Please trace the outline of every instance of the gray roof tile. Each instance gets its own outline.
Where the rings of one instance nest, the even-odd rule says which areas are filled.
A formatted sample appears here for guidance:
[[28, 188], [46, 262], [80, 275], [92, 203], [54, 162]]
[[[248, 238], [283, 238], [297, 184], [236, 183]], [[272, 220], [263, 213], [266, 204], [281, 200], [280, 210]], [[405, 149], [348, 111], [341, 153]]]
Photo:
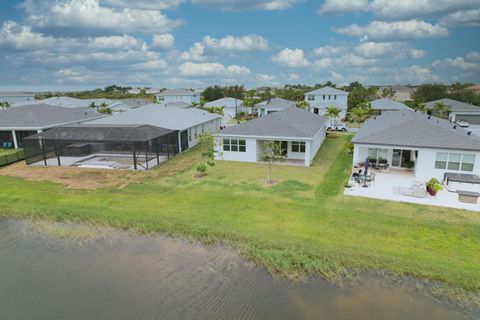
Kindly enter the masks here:
[[470, 104], [455, 100], [447, 98], [437, 100], [428, 102], [425, 104], [428, 108], [432, 108], [438, 103], [442, 103], [449, 108], [450, 111], [457, 112], [480, 112], [480, 107]]

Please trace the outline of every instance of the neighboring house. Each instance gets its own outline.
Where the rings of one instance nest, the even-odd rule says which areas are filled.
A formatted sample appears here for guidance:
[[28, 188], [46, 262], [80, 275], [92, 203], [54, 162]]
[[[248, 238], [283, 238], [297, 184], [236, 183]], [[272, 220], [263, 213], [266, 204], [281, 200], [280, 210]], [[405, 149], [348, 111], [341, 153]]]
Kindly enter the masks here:
[[205, 103], [204, 107], [210, 108], [213, 107], [223, 107], [223, 122], [227, 122], [230, 120], [235, 118], [237, 113], [246, 112], [246, 108], [243, 103], [243, 101], [238, 99], [228, 97], [226, 98], [222, 98], [211, 102]]
[[403, 85], [391, 85], [389, 86], [380, 86], [379, 89], [378, 93], [380, 96], [383, 92], [383, 89], [392, 90], [394, 91], [394, 94], [392, 98], [393, 100], [401, 102], [410, 101], [411, 99], [411, 93], [415, 90], [413, 89]]
[[480, 84], [477, 84], [470, 86], [465, 89], [468, 90], [472, 91], [477, 94], [479, 94], [480, 92]]
[[370, 102], [372, 109], [375, 110], [378, 115], [388, 112], [393, 111], [404, 110], [409, 109], [409, 107], [402, 103], [388, 99], [384, 98], [382, 98]]
[[342, 120], [346, 115], [347, 111], [348, 92], [340, 90], [335, 88], [329, 87], [325, 87], [309, 92], [305, 93], [305, 100], [309, 105], [309, 110], [313, 113], [321, 115], [325, 115], [327, 108], [333, 106], [341, 109], [339, 116]]
[[163, 107], [156, 104], [150, 104], [145, 106], [133, 109], [129, 111], [120, 113], [104, 118], [89, 122], [89, 124], [110, 125], [149, 125], [172, 130], [178, 131], [179, 151], [183, 151], [197, 144], [198, 135], [206, 131], [214, 133], [218, 132], [220, 128], [221, 116], [209, 113], [203, 110], [192, 108], [188, 109], [173, 107]]
[[283, 110], [291, 108], [296, 108], [296, 103], [292, 101], [280, 98], [273, 98], [266, 100], [259, 103], [255, 105], [255, 108], [259, 117], [263, 117], [272, 113]]
[[131, 98], [129, 99], [125, 99], [119, 100], [123, 103], [128, 106], [132, 108], [136, 108], [142, 106], [153, 103], [151, 99], [137, 98]]
[[166, 90], [155, 94], [158, 102], [163, 106], [167, 105], [168, 103], [175, 102], [182, 102], [189, 105], [196, 104], [200, 104], [200, 99], [201, 93], [191, 89], [183, 89], [176, 89]]
[[33, 93], [17, 92], [0, 92], [0, 102], [7, 102], [11, 105], [21, 103], [23, 104], [30, 103], [36, 100]]
[[297, 108], [288, 108], [264, 117], [262, 117], [222, 130], [217, 136], [218, 145], [215, 146], [217, 159], [224, 160], [250, 162], [261, 162], [262, 146], [263, 141], [273, 141], [280, 142], [282, 147], [283, 152], [288, 162], [309, 166], [314, 158], [325, 138], [328, 119], [325, 117], [313, 114], [307, 111]]
[[470, 124], [476, 125], [480, 125], [480, 107], [474, 105], [451, 99], [445, 98], [425, 103], [425, 105], [430, 109], [434, 107], [437, 103], [441, 103], [445, 105], [448, 109], [449, 113], [449, 119], [453, 122], [462, 120], [466, 121]]
[[[124, 112], [133, 108], [128, 105], [120, 100], [113, 100], [101, 98], [97, 99], [81, 99], [63, 96], [58, 97], [53, 97], [41, 100], [37, 100], [29, 104], [46, 104], [66, 108], [85, 108], [89, 107], [93, 103], [98, 107], [104, 104], [113, 111], [111, 113]], [[13, 106], [20, 107], [24, 105], [23, 103], [18, 103]]]
[[0, 119], [0, 147], [5, 142], [11, 142], [16, 149], [22, 147], [24, 138], [55, 127], [70, 124], [101, 118], [106, 116], [98, 113], [90, 109], [84, 108], [66, 108], [43, 104], [35, 104], [33, 105], [28, 105], [17, 108], [10, 108], [1, 112]]
[[480, 175], [480, 138], [469, 131], [461, 128], [445, 120], [411, 110], [389, 112], [366, 121], [352, 140], [354, 146], [353, 165], [364, 163], [368, 157], [370, 162], [387, 162], [390, 168], [405, 169], [413, 162], [414, 166], [412, 174], [416, 180], [423, 182], [433, 177], [443, 182], [445, 172]]
[[192, 106], [192, 105], [182, 101], [173, 101], [171, 102], [166, 103], [162, 106], [170, 107], [185, 108], [191, 108]]

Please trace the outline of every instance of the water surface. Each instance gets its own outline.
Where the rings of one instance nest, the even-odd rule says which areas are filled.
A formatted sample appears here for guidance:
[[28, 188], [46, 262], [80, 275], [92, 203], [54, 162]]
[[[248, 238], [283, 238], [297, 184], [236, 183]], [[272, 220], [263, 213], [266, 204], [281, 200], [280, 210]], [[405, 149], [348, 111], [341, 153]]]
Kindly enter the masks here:
[[273, 277], [265, 270], [241, 258], [232, 250], [220, 247], [206, 247], [200, 244], [171, 238], [144, 236], [117, 231], [109, 232], [106, 236], [88, 241], [65, 240], [36, 231], [35, 224], [23, 221], [4, 219], [0, 221], [0, 319], [6, 320], [31, 319], [39, 320], [72, 319], [325, 319], [333, 320], [338, 319], [466, 319], [461, 313], [433, 301], [422, 294], [380, 281], [374, 281], [340, 288], [318, 279], [296, 282], [280, 277]]

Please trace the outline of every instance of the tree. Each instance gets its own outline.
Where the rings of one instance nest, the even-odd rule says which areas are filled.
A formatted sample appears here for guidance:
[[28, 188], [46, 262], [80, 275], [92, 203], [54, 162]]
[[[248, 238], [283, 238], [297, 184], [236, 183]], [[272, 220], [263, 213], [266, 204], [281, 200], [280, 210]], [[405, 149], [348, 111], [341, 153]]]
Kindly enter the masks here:
[[196, 169], [199, 173], [199, 177], [207, 176], [208, 167], [213, 167], [215, 164], [214, 159], [217, 152], [214, 148], [215, 144], [214, 136], [208, 130], [198, 136], [198, 144], [201, 150], [201, 162], [198, 164]]
[[369, 101], [374, 100], [378, 91], [378, 87], [373, 86], [367, 88], [363, 86], [360, 83], [356, 82], [351, 84], [346, 88], [353, 87], [349, 94], [347, 103], [348, 107], [348, 110], [358, 107], [364, 104]]
[[449, 113], [450, 113], [450, 109], [443, 103], [441, 102], [437, 102], [439, 103], [435, 103], [435, 104], [431, 111], [431, 114], [437, 117], [444, 119], [448, 119]]
[[272, 175], [272, 167], [274, 163], [278, 162], [282, 162], [285, 160], [285, 156], [283, 154], [281, 147], [281, 142], [275, 141], [264, 141], [262, 144], [262, 150], [261, 157], [262, 161], [267, 162], [268, 166], [268, 173], [267, 184], [273, 184]]
[[225, 107], [223, 106], [219, 107], [214, 106], [210, 107], [203, 107], [203, 109], [209, 112], [209, 113], [222, 115], [223, 117], [224, 113], [224, 109]]
[[396, 92], [393, 88], [383, 88], [382, 90], [381, 97], [384, 98], [393, 98]]
[[411, 97], [414, 101], [419, 103], [423, 103], [440, 99], [447, 97], [448, 90], [446, 85], [437, 83], [431, 84], [423, 84], [417, 87], [414, 92], [411, 93]]
[[203, 93], [203, 96], [204, 98], [207, 102], [217, 100], [222, 98], [226, 96], [225, 95], [224, 88], [221, 87], [217, 85], [213, 86], [210, 86], [205, 89]]
[[4, 110], [9, 108], [12, 106], [8, 103], [10, 102], [5, 101], [4, 102], [0, 102], [0, 109]]
[[95, 102], [91, 102], [89, 105], [89, 108], [96, 109], [97, 109]]
[[365, 121], [374, 114], [374, 112], [369, 103], [365, 104], [364, 104], [352, 109], [349, 113], [349, 117], [351, 121], [358, 123], [361, 123]]
[[298, 101], [296, 105], [297, 105], [297, 107], [305, 110], [309, 110], [308, 109], [310, 105], [306, 100], [302, 100]]
[[242, 100], [245, 98], [245, 89], [243, 85], [235, 85], [231, 86], [225, 87], [224, 92], [224, 96]]
[[335, 123], [337, 118], [338, 118], [340, 113], [341, 113], [341, 109], [337, 107], [333, 106], [329, 106], [331, 107], [327, 107], [325, 115], [329, 117], [330, 119], [330, 125], [333, 126], [334, 126]]

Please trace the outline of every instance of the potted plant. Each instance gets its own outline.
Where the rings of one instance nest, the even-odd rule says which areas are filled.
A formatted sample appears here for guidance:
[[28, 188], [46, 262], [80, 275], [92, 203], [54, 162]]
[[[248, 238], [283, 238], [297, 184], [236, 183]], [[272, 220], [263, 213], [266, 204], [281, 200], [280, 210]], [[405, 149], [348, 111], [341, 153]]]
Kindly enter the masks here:
[[443, 188], [441, 184], [436, 178], [433, 178], [426, 182], [426, 187], [427, 191], [431, 196], [435, 196], [438, 192], [442, 190]]
[[408, 169], [408, 170], [412, 170], [414, 168], [415, 164], [415, 162], [411, 160], [406, 160], [404, 163], [404, 167]]

